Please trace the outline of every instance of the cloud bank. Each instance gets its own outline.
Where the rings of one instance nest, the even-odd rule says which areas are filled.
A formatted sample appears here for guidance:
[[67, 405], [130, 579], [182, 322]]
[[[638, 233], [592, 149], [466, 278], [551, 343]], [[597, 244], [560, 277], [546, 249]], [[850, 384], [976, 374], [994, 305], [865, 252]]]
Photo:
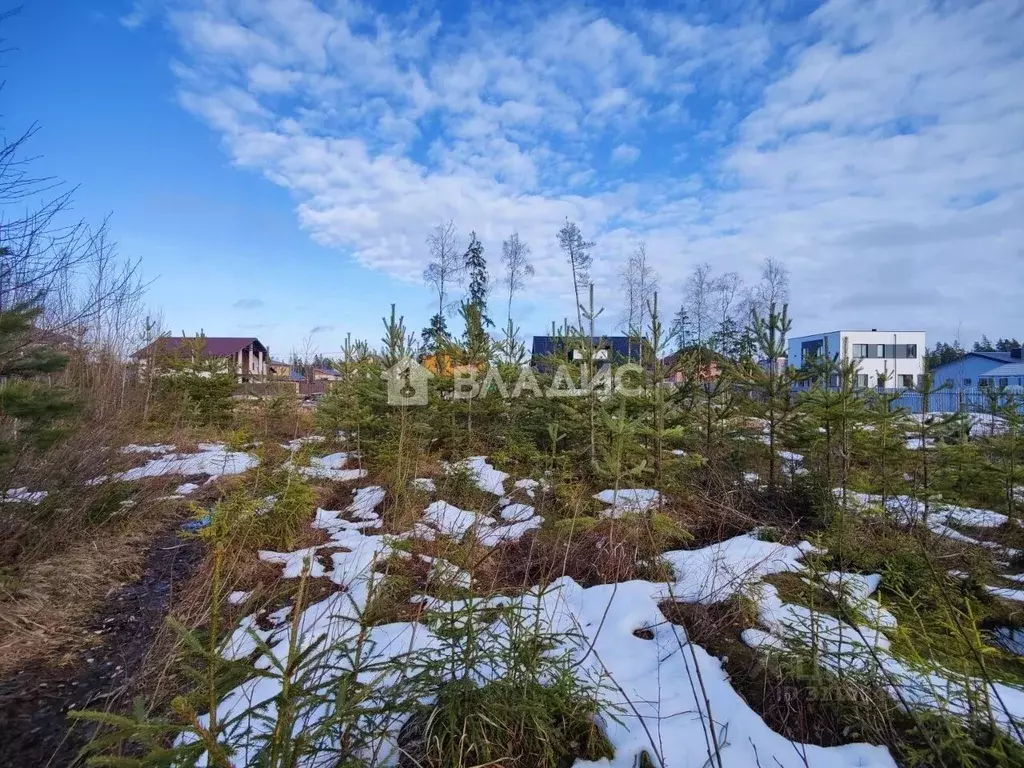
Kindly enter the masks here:
[[340, 249], [381, 276], [416, 281], [427, 260], [425, 237], [434, 223], [453, 218], [464, 237], [475, 228], [496, 271], [501, 240], [515, 229], [531, 246], [537, 270], [530, 293], [560, 318], [572, 304], [568, 270], [554, 236], [567, 217], [596, 242], [594, 278], [605, 303], [614, 305], [616, 272], [637, 241], [644, 240], [671, 304], [692, 265], [701, 262], [753, 276], [766, 255], [783, 260], [793, 271], [793, 312], [799, 330], [846, 325], [915, 327], [950, 335], [961, 321], [966, 334], [1010, 335], [1019, 319], [1024, 268], [1024, 4], [1020, 0], [782, 3], [776, 14], [759, 4], [725, 3], [730, 12], [692, 13], [653, 6], [614, 12], [581, 6], [552, 9], [511, 4], [501, 12], [425, 6], [387, 15], [352, 0], [323, 7], [309, 0], [198, 0], [172, 6], [167, 17], [182, 50], [175, 63], [180, 102], [217, 132], [233, 162], [292, 192], [299, 222], [317, 242]]

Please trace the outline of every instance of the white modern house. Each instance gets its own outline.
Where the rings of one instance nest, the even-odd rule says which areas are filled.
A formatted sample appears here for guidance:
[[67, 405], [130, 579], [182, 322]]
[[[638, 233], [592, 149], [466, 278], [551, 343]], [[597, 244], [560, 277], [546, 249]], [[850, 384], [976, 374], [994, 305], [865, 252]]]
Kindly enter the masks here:
[[920, 384], [925, 370], [925, 333], [921, 331], [886, 331], [872, 329], [868, 330], [842, 330], [791, 338], [788, 343], [789, 364], [799, 368], [815, 357], [826, 355], [830, 357], [838, 355], [842, 360], [853, 360], [858, 363], [857, 386], [864, 388], [878, 387], [881, 374], [886, 388], [908, 388]]

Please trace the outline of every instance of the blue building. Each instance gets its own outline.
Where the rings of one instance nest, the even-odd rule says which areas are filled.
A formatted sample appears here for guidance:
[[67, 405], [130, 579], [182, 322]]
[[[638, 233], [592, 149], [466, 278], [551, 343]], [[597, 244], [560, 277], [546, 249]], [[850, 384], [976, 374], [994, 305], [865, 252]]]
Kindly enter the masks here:
[[1004, 364], [993, 369], [982, 375], [980, 384], [985, 387], [1002, 388], [1019, 391], [1024, 390], [1024, 364], [1018, 356], [1017, 362]]
[[947, 387], [953, 390], [961, 390], [982, 387], [981, 380], [988, 377], [990, 373], [999, 367], [1022, 362], [1020, 348], [1009, 352], [969, 352], [958, 360], [932, 368], [933, 387]]
[[[555, 336], [534, 336], [532, 346], [533, 362], [535, 366], [546, 358], [554, 357], [568, 361], [576, 361], [584, 359], [582, 347], [584, 340], [577, 337]], [[641, 349], [646, 340], [639, 340], [635, 337], [619, 336], [594, 337], [593, 343], [596, 348], [595, 361], [618, 363], [628, 360], [639, 361], [641, 357]]]

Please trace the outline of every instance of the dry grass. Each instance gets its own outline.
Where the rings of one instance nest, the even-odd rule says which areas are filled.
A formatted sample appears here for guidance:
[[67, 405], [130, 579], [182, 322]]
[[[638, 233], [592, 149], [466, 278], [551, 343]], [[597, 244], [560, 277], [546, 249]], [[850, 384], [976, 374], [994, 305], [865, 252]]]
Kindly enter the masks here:
[[29, 565], [20, 573], [16, 589], [0, 598], [0, 674], [6, 674], [25, 665], [30, 660], [48, 658], [58, 662], [65, 659], [74, 651], [88, 646], [98, 639], [85, 629], [86, 621], [119, 587], [141, 577], [148, 547], [159, 532], [188, 516], [181, 504], [155, 503], [146, 507], [146, 514], [130, 516], [122, 525], [109, 528], [103, 536], [91, 537]]
[[756, 617], [742, 597], [734, 597], [727, 601], [710, 605], [665, 601], [659, 607], [670, 622], [683, 626], [689, 639], [722, 661], [733, 687], [754, 711], [776, 732], [795, 742], [827, 746], [836, 746], [863, 740], [863, 735], [851, 727], [850, 708], [890, 713], [894, 705], [881, 691], [864, 689], [858, 686], [815, 686], [791, 674], [771, 656], [766, 656], [744, 644], [740, 638], [742, 630], [756, 626]]

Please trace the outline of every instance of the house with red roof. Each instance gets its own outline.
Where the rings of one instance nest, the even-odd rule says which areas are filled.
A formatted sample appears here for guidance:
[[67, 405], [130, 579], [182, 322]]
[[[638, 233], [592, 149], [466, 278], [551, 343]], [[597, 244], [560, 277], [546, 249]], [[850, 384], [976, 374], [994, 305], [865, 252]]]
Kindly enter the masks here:
[[181, 358], [188, 357], [194, 358], [198, 355], [208, 359], [222, 360], [228, 371], [235, 370], [241, 382], [265, 378], [268, 374], [270, 357], [268, 348], [255, 337], [209, 337], [200, 335], [196, 337], [180, 337], [164, 336], [134, 353], [133, 358], [137, 359], [144, 366], [152, 360], [153, 366], [160, 366], [160, 361], [173, 357]]

